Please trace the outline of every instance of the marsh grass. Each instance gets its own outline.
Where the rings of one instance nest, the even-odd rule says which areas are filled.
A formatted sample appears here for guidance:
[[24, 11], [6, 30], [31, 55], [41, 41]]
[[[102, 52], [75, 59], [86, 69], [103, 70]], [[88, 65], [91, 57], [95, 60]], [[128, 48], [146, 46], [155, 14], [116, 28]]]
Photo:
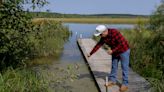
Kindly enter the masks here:
[[[60, 55], [63, 49], [63, 47], [65, 43], [66, 42], [67, 42], [69, 37], [71, 33], [69, 32], [68, 28], [64, 26], [59, 22], [47, 20], [40, 20], [38, 21], [33, 21], [33, 24], [37, 26], [39, 29], [38, 33], [34, 33], [33, 36], [31, 33], [31, 41], [36, 44], [33, 45], [35, 45], [34, 52], [33, 58], [25, 62], [27, 63], [27, 64], [31, 66], [33, 63], [34, 65], [41, 64], [45, 64], [52, 63], [53, 60], [47, 59], [46, 58], [45, 62], [43, 58], [49, 57], [53, 58], [54, 60], [58, 60], [57, 59]], [[35, 34], [37, 34], [38, 39], [34, 39]], [[43, 59], [40, 59], [38, 58], [42, 58]]]
[[22, 68], [24, 69], [15, 69], [9, 68], [6, 70], [1, 72], [0, 75], [0, 92], [48, 92], [49, 88], [47, 83], [44, 79], [37, 76], [35, 72], [28, 69]]
[[163, 92], [164, 90], [164, 76], [163, 78], [164, 72], [164, 65], [163, 60], [164, 62], [163, 53], [164, 55], [163, 46], [160, 42], [164, 40], [162, 31], [160, 32], [151, 31], [147, 30], [138, 31], [134, 30], [125, 30], [127, 31], [122, 31], [122, 34], [128, 39], [131, 49], [130, 61], [130, 65], [134, 71], [138, 72], [141, 76], [145, 77], [152, 85], [154, 87], [154, 91], [157, 92]]
[[77, 23], [95, 23], [102, 24], [100, 23], [104, 24], [102, 23], [113, 24], [137, 24], [140, 20], [140, 22], [147, 23], [148, 21], [148, 19], [146, 18], [34, 18], [33, 21], [41, 21], [46, 19], [47, 20], [55, 21], [62, 22]]
[[38, 41], [38, 47], [37, 49], [39, 56], [44, 56], [57, 55], [62, 51], [64, 43], [67, 41], [70, 34], [70, 32], [69, 32], [67, 27], [65, 27], [59, 22], [51, 21], [47, 20], [43, 20], [41, 21], [37, 21], [33, 22], [34, 24], [39, 25], [40, 29], [40, 32], [38, 34], [40, 35], [40, 39], [42, 40]]
[[58, 67], [54, 67], [54, 71], [47, 70], [46, 68], [36, 68], [38, 69], [32, 68], [25, 68], [25, 67], [14, 69], [10, 67], [5, 70], [1, 71], [0, 76], [0, 92], [60, 92], [70, 92], [71, 89], [64, 88], [66, 87], [65, 82], [72, 82], [77, 79], [76, 69], [75, 69], [74, 65], [68, 65], [66, 69], [64, 68]]

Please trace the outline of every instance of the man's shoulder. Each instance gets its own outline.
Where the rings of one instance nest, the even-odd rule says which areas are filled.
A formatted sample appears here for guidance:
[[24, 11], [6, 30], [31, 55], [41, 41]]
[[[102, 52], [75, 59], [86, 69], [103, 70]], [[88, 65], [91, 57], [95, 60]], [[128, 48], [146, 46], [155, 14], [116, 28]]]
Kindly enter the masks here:
[[115, 28], [108, 28], [108, 31], [114, 33], [120, 32], [119, 31], [119, 30]]
[[118, 29], [114, 28], [108, 28], [109, 31], [118, 31]]

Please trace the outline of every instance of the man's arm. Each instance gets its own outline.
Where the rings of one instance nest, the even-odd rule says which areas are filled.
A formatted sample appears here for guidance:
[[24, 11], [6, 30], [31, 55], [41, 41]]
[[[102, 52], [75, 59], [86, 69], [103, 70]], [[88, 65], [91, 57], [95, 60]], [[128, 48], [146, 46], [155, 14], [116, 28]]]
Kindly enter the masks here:
[[104, 43], [103, 39], [101, 38], [100, 40], [94, 47], [90, 53], [89, 57], [97, 51]]

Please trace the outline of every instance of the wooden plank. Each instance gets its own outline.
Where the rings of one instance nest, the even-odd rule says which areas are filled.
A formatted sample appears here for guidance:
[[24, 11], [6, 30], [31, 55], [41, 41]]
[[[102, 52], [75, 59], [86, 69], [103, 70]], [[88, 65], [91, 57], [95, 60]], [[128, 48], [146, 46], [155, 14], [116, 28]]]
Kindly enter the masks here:
[[[87, 52], [88, 54], [95, 45], [96, 44], [94, 40], [90, 39], [78, 39], [78, 43], [80, 47], [81, 51], [82, 49], [83, 55], [84, 55], [86, 60], [90, 67], [91, 71], [92, 72], [96, 82], [98, 86], [100, 91], [102, 92], [106, 92], [106, 87], [104, 86], [105, 82], [105, 77], [108, 76], [108, 75], [111, 70], [111, 56], [107, 54], [105, 50], [101, 48], [94, 54], [89, 58], [87, 58]], [[114, 86], [110, 88], [108, 88], [108, 91], [110, 92], [119, 92], [119, 88], [118, 86]]]
[[[111, 55], [107, 54], [107, 52], [103, 49], [101, 48], [94, 54], [89, 58], [88, 59], [87, 55], [92, 49], [96, 44], [96, 42], [92, 39], [78, 39], [78, 43], [79, 47], [81, 50], [87, 62], [88, 63], [95, 80], [96, 84], [97, 82], [98, 87], [101, 92], [106, 92], [106, 87], [104, 86], [105, 82], [105, 77], [108, 76], [111, 70]], [[150, 84], [142, 77], [136, 73], [131, 70], [133, 69], [129, 68], [129, 88], [128, 92], [139, 92], [143, 91], [145, 92], [149, 92], [151, 88]], [[119, 85], [114, 85], [116, 86], [108, 87], [108, 92], [119, 92]], [[122, 73], [120, 64], [119, 63], [118, 76], [118, 82], [121, 83], [122, 79]]]

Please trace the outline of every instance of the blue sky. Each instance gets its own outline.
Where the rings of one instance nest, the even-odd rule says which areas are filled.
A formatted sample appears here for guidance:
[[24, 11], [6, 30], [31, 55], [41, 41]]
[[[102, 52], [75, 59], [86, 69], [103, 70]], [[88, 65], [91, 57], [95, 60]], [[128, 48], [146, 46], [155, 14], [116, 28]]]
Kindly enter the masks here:
[[40, 9], [36, 9], [35, 11], [46, 11], [48, 9], [52, 12], [64, 13], [71, 14], [105, 14], [103, 13], [110, 14], [112, 13], [117, 14], [135, 14], [150, 15], [160, 3], [161, 0], [46, 0], [51, 4], [46, 5], [45, 7]]

